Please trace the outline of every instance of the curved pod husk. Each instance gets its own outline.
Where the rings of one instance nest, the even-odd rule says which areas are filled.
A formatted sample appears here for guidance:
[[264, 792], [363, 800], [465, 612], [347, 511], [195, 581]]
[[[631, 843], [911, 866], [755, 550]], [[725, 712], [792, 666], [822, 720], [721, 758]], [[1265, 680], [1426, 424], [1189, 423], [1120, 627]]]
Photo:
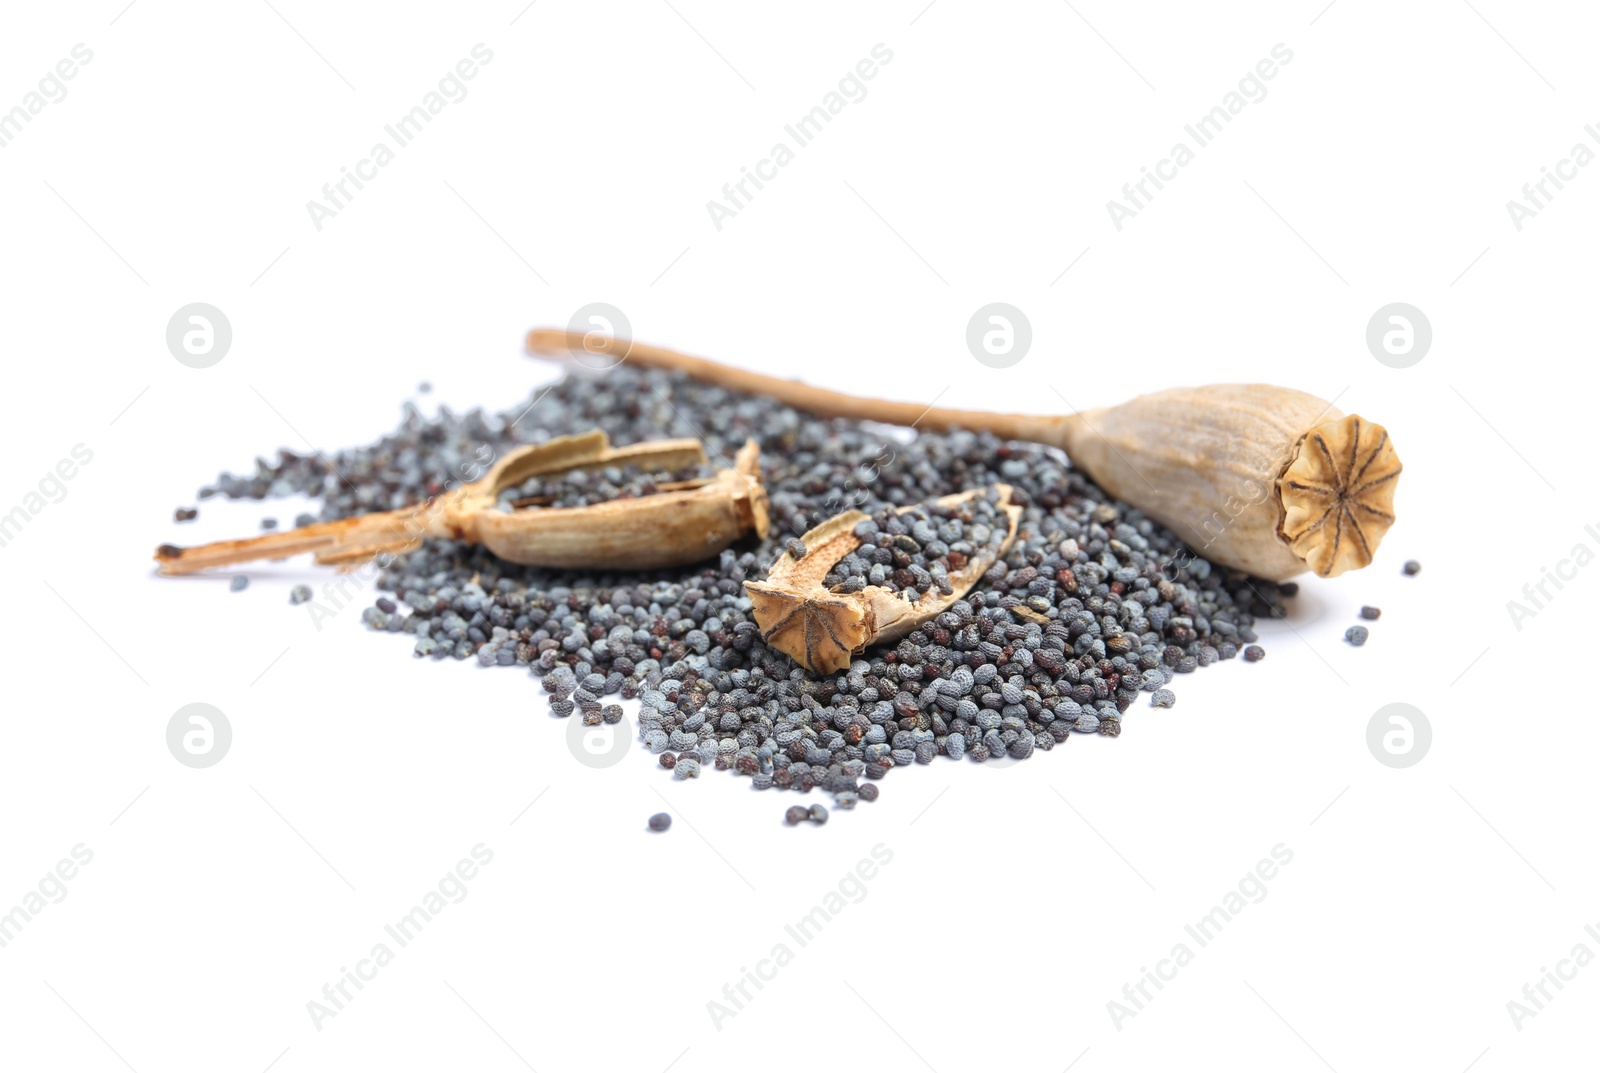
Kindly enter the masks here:
[[[1011, 502], [1009, 485], [995, 485], [1009, 523], [1007, 533], [999, 548], [973, 557], [961, 570], [950, 573], [951, 594], [931, 589], [915, 602], [907, 601], [899, 591], [874, 584], [851, 594], [835, 593], [821, 584], [833, 565], [862, 544], [852, 530], [870, 515], [852, 510], [830, 517], [799, 538], [807, 552], [799, 560], [787, 551], [770, 567], [767, 582], [745, 582], [762, 639], [814, 673], [831, 673], [847, 668], [853, 656], [871, 645], [899, 639], [959, 601], [1015, 540], [1022, 507]], [[939, 498], [940, 505], [952, 505], [985, 493], [980, 488]]]
[[501, 458], [482, 478], [428, 502], [403, 509], [323, 523], [249, 539], [224, 541], [184, 549], [164, 544], [155, 555], [160, 574], [181, 575], [241, 562], [313, 552], [317, 563], [350, 566], [383, 554], [399, 554], [415, 549], [427, 537], [444, 537], [482, 544], [499, 557], [520, 564], [557, 568], [634, 570], [686, 565], [714, 555], [753, 528], [763, 539], [768, 531], [768, 501], [760, 477], [758, 444], [748, 441], [731, 464], [708, 479], [692, 481], [656, 494], [580, 507], [503, 511], [496, 506], [500, 493], [536, 476], [632, 464], [670, 470], [706, 462], [703, 445], [694, 439], [654, 441], [613, 449], [603, 431], [597, 430], [519, 449]]
[[461, 521], [458, 537], [480, 543], [507, 561], [555, 568], [636, 570], [683, 565], [713, 556], [752, 529], [763, 539], [768, 531], [767, 499], [759, 480], [759, 448], [752, 440], [741, 449], [732, 467], [721, 469], [713, 479], [697, 488], [575, 507], [506, 512], [491, 509], [496, 493], [485, 493], [486, 506], [481, 509], [470, 499], [456, 511]]

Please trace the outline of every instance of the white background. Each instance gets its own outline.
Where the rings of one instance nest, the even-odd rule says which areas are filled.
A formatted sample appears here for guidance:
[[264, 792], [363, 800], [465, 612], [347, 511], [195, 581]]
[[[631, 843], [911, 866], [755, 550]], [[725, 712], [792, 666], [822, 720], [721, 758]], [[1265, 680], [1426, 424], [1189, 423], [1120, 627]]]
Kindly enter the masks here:
[[[1, 274], [8, 377], [1, 511], [10, 511], [80, 442], [94, 457], [0, 554], [6, 682], [0, 908], [16, 904], [79, 842], [94, 858], [0, 953], [0, 1063], [9, 1068], [177, 1070], [801, 1068], [1125, 1070], [1207, 1066], [1266, 1070], [1567, 1070], [1591, 1064], [1600, 968], [1586, 968], [1520, 1027], [1506, 1005], [1599, 925], [1591, 608], [1600, 570], [1587, 566], [1518, 630], [1505, 606], [1600, 525], [1590, 474], [1599, 167], [1588, 167], [1518, 232], [1505, 206], [1600, 124], [1591, 12], [1576, 4], [1322, 2], [1213, 5], [934, 1], [752, 5], [707, 0], [357, 5], [116, 1], [9, 9], [0, 44], [0, 108], [10, 108], [80, 41], [95, 58], [0, 154]], [[534, 682], [518, 672], [411, 659], [406, 639], [366, 633], [356, 603], [319, 631], [286, 591], [330, 576], [303, 563], [260, 565], [247, 592], [151, 576], [152, 546], [252, 533], [264, 512], [288, 522], [303, 505], [206, 502], [196, 524], [170, 520], [219, 469], [247, 470], [258, 453], [369, 442], [427, 378], [427, 405], [510, 407], [555, 370], [521, 355], [522, 334], [597, 300], [625, 309], [639, 338], [863, 393], [995, 408], [1089, 407], [1180, 383], [1263, 380], [1301, 387], [1389, 426], [1405, 464], [1395, 525], [1371, 569], [1304, 585], [1291, 620], [1261, 627], [1268, 658], [1179, 678], [1175, 709], [1132, 708], [1120, 740], [1091, 737], [1001, 771], [945, 762], [890, 775], [880, 801], [813, 829], [781, 826], [788, 797], [722, 774], [673, 783], [642, 749], [605, 771], [575, 763]], [[454, 103], [319, 233], [305, 208], [480, 41], [495, 55]], [[705, 207], [881, 41], [894, 60], [747, 208], [717, 231]], [[335, 1018], [313, 1025], [310, 1002], [481, 841], [494, 861]], [[1281, 41], [1294, 60], [1120, 233], [1105, 208]], [[1116, 1023], [1107, 1008], [1280, 842], [1294, 860], [1135, 1017]], [[1003, 372], [980, 367], [963, 345], [968, 316], [989, 301], [1012, 302], [1032, 320], [1033, 351]], [[1433, 349], [1408, 370], [1380, 366], [1363, 342], [1371, 313], [1394, 300], [1418, 305], [1434, 325]], [[165, 348], [167, 318], [196, 300], [224, 310], [235, 340], [215, 368], [186, 369]], [[173, 711], [201, 700], [227, 713], [235, 740], [217, 767], [181, 767], [163, 738]], [[1434, 741], [1422, 763], [1396, 771], [1367, 751], [1368, 719], [1399, 700], [1426, 712]], [[805, 949], [784, 934], [880, 842], [894, 858]], [[706, 1004], [785, 940], [795, 956], [735, 1017], [715, 1023]], [[1340, 640], [1364, 602], [1384, 609], [1364, 649]], [[664, 837], [642, 827], [662, 807], [679, 820]]]

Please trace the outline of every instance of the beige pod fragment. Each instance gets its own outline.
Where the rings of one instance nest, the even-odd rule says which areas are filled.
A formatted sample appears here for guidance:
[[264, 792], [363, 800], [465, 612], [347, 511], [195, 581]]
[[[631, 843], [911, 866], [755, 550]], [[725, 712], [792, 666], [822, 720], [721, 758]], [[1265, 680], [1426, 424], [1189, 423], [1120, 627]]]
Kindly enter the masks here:
[[[906, 600], [899, 591], [873, 584], [853, 593], [835, 593], [821, 584], [835, 563], [862, 545], [853, 528], [870, 515], [852, 509], [824, 520], [799, 538], [806, 551], [798, 560], [787, 550], [771, 565], [766, 582], [744, 582], [763, 641], [791, 656], [796, 662], [818, 674], [845, 670], [854, 656], [873, 644], [897, 640], [959, 601], [1014, 542], [1023, 508], [1012, 502], [1010, 485], [995, 485], [996, 502], [1007, 519], [1007, 533], [998, 547], [975, 554], [963, 568], [949, 572], [950, 593], [931, 588], [915, 602]], [[973, 489], [939, 498], [936, 502], [947, 507], [986, 493], [984, 489]]]
[[1119, 405], [1068, 415], [998, 414], [860, 397], [754, 372], [630, 340], [581, 335], [556, 329], [535, 329], [526, 339], [530, 353], [561, 358], [601, 353], [637, 365], [675, 370], [737, 391], [767, 395], [813, 413], [933, 430], [966, 429], [1061, 447], [1103, 488], [1169, 527], [1203, 558], [1277, 582], [1310, 570], [1325, 578], [1368, 565], [1394, 519], [1393, 498], [1401, 466], [1385, 428], [1298, 390], [1262, 384], [1216, 385], [1160, 391]]
[[748, 440], [729, 465], [709, 477], [663, 484], [655, 494], [596, 503], [583, 507], [499, 510], [498, 496], [534, 476], [634, 465], [647, 469], [673, 470], [707, 462], [702, 443], [694, 439], [660, 440], [614, 448], [603, 431], [595, 430], [513, 450], [497, 462], [482, 478], [414, 506], [327, 522], [245, 539], [220, 541], [186, 548], [162, 544], [155, 556], [161, 575], [183, 575], [265, 558], [284, 558], [310, 551], [318, 564], [348, 567], [382, 555], [404, 554], [420, 546], [426, 537], [443, 537], [481, 544], [506, 561], [554, 568], [640, 570], [688, 564], [711, 557], [751, 530], [764, 539], [768, 532], [768, 500], [762, 483], [757, 442]]

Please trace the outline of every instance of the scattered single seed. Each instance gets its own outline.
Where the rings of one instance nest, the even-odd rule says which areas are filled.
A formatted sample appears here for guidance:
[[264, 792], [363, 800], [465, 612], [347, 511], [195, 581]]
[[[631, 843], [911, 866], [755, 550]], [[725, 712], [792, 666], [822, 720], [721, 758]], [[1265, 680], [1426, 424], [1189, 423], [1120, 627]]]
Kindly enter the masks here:
[[796, 805], [788, 808], [785, 814], [785, 822], [790, 825], [797, 825], [807, 820], [810, 816], [808, 809], [804, 806]]
[[1364, 645], [1368, 638], [1369, 632], [1367, 628], [1359, 625], [1350, 627], [1345, 633], [1344, 639], [1352, 645], [1358, 647]]
[[1257, 662], [1264, 658], [1265, 654], [1264, 650], [1260, 646], [1254, 645], [1249, 645], [1243, 651], [1243, 658], [1248, 662]]
[[808, 816], [811, 822], [820, 825], [825, 824], [829, 818], [829, 811], [826, 807], [819, 804], [815, 804], [809, 807]]
[[672, 817], [668, 813], [662, 812], [651, 816], [648, 821], [648, 826], [651, 831], [658, 832], [666, 831], [671, 825], [672, 821]]
[[174, 512], [174, 520], [177, 522], [185, 522], [194, 520], [198, 515], [198, 510], [194, 508], [179, 507]]
[[1168, 689], [1162, 688], [1154, 691], [1151, 696], [1151, 707], [1168, 708], [1174, 706], [1176, 699], [1174, 692]]
[[290, 592], [289, 601], [292, 605], [296, 605], [305, 603], [311, 600], [313, 595], [311, 588], [305, 584], [301, 584], [293, 587]]
[[1381, 614], [1381, 609], [1371, 606], [1363, 606], [1360, 610], [1360, 615], [1363, 619], [1370, 620], [1377, 620]]
[[881, 792], [879, 786], [875, 783], [864, 783], [859, 786], [856, 792], [862, 801], [872, 802], [878, 800]]
[[265, 531], [275, 530], [278, 525], [278, 520], [274, 517], [263, 517], [260, 522], [260, 528]]
[[230, 591], [235, 592], [239, 592], [245, 590], [249, 584], [249, 577], [245, 575], [235, 575], [230, 582]]
[[1415, 560], [1409, 560], [1404, 563], [1402, 570], [1404, 576], [1414, 576], [1420, 572], [1421, 568], [1421, 564]]

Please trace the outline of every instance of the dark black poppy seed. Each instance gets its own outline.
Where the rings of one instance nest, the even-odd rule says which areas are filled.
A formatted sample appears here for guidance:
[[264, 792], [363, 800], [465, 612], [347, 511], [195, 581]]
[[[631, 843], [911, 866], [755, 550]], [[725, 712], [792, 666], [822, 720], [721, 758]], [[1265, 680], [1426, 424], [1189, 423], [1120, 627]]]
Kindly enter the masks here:
[[785, 822], [790, 825], [797, 825], [805, 821], [809, 818], [809, 810], [804, 806], [796, 805], [788, 808], [785, 814]]
[[658, 832], [666, 831], [671, 825], [672, 819], [668, 813], [663, 812], [654, 814], [648, 819], [648, 826], [651, 831]]
[[1421, 564], [1415, 560], [1409, 560], [1404, 563], [1402, 569], [1403, 575], [1408, 577], [1417, 575], [1421, 569]]
[[1363, 606], [1360, 610], [1360, 617], [1366, 620], [1378, 620], [1381, 614], [1381, 609], [1371, 606]]
[[1264, 658], [1265, 654], [1264, 650], [1260, 646], [1254, 645], [1249, 645], [1243, 651], [1243, 658], [1249, 662], [1257, 662]]

